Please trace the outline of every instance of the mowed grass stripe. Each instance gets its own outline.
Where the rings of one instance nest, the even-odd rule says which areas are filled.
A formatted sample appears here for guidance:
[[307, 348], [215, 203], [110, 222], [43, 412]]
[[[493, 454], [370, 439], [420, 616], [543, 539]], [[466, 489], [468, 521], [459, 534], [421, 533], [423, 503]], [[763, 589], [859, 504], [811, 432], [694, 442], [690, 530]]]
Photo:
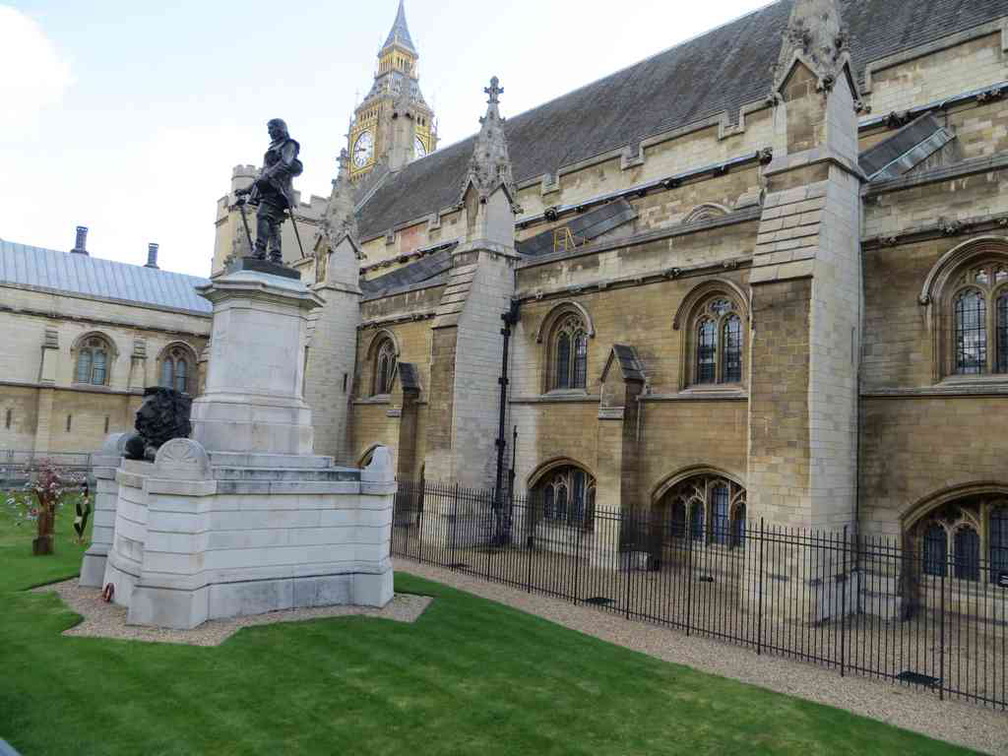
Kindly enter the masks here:
[[334, 618], [245, 628], [217, 649], [59, 636], [78, 619], [52, 594], [25, 593], [26, 587], [76, 574], [83, 548], [71, 544], [69, 518], [63, 509], [55, 557], [30, 556], [31, 530], [0, 513], [0, 676], [0, 734], [27, 756], [42, 754], [402, 754], [848, 754], [879, 753], [952, 754], [967, 751], [845, 712], [664, 662], [587, 636], [513, 609], [409, 575], [396, 575], [396, 590], [435, 596], [435, 601], [414, 625], [360, 617]]

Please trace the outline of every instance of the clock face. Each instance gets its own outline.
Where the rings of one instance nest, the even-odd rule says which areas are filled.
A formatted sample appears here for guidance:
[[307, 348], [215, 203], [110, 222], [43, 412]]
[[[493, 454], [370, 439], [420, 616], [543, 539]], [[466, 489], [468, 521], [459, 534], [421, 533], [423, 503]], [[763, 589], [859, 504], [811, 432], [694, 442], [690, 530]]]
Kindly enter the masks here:
[[414, 140], [414, 148], [415, 158], [421, 158], [427, 155], [427, 149], [425, 144], [422, 139], [417, 135]]
[[359, 134], [353, 146], [352, 155], [353, 163], [356, 168], [361, 168], [367, 165], [371, 161], [374, 150], [373, 136], [370, 130], [365, 130]]

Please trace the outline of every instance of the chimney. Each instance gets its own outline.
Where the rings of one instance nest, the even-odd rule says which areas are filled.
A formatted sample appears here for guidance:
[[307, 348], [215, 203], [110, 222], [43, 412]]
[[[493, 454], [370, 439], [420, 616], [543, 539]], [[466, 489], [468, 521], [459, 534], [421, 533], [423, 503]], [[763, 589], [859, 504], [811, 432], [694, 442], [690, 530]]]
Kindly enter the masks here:
[[148, 253], [147, 262], [145, 266], [149, 268], [158, 269], [157, 258], [159, 246], [157, 243], [148, 243]]
[[88, 255], [86, 248], [86, 241], [88, 230], [88, 228], [84, 226], [76, 226], [76, 238], [75, 245], [71, 252], [72, 253]]

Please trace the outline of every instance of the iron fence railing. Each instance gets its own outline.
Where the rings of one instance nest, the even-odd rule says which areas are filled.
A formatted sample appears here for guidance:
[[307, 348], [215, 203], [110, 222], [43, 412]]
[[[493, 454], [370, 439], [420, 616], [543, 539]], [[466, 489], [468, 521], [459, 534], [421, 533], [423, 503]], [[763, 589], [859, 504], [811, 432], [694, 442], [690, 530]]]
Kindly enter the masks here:
[[763, 523], [721, 520], [704, 523], [671, 519], [655, 511], [619, 511], [601, 507], [545, 502], [535, 494], [495, 498], [493, 491], [441, 484], [400, 482], [395, 504], [391, 548], [393, 554], [645, 621], [750, 647], [758, 654], [776, 654], [823, 665], [840, 673], [865, 675], [932, 690], [939, 696], [965, 699], [1004, 710], [1008, 705], [1008, 567], [975, 555], [937, 560], [893, 539], [778, 527]]
[[92, 454], [83, 452], [42, 452], [0, 449], [0, 485], [8, 487], [19, 485], [27, 481], [31, 471], [38, 462], [44, 459], [50, 460], [56, 465], [66, 470], [75, 472], [90, 473]]

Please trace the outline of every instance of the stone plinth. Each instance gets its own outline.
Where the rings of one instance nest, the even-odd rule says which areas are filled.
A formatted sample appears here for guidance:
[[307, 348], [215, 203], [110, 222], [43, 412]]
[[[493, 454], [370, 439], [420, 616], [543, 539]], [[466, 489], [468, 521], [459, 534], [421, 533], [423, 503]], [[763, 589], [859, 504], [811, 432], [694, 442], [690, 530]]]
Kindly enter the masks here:
[[258, 271], [242, 269], [218, 278], [197, 291], [213, 303], [213, 321], [205, 393], [192, 403], [193, 438], [209, 451], [274, 454], [311, 454], [313, 449], [311, 412], [303, 397], [305, 350], [309, 311], [322, 304], [322, 300], [299, 281]]
[[264, 455], [253, 453], [208, 453], [195, 441], [177, 438], [161, 447], [154, 463], [124, 460], [115, 475], [117, 490], [114, 543], [109, 552], [103, 582], [115, 585], [114, 602], [129, 607], [129, 623], [191, 629], [206, 620], [301, 607], [347, 604], [382, 607], [393, 598], [390, 540], [395, 483], [388, 449], [376, 449], [371, 465], [363, 470], [335, 467], [330, 458], [310, 455]]
[[92, 525], [92, 541], [83, 558], [82, 562], [79, 582], [81, 586], [102, 587], [107, 557], [113, 543], [117, 495], [116, 470], [120, 464], [126, 440], [130, 434], [126, 433], [115, 433], [108, 436], [100, 451], [92, 457], [92, 472], [96, 480], [93, 500]]

